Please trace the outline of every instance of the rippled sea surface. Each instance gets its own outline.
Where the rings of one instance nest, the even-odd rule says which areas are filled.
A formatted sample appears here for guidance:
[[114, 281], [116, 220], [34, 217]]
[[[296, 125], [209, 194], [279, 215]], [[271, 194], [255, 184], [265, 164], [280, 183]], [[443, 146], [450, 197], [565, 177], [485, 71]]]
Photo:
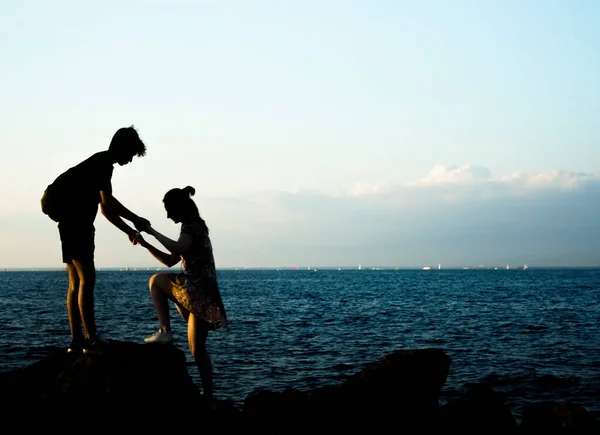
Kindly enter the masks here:
[[[382, 356], [396, 349], [443, 348], [452, 359], [450, 371], [440, 399], [442, 404], [456, 397], [471, 384], [485, 383], [506, 396], [506, 402], [518, 419], [522, 404], [540, 400], [570, 400], [583, 405], [600, 419], [600, 270], [586, 269], [472, 270], [219, 270], [221, 291], [230, 322], [230, 329], [210, 332], [208, 346], [213, 359], [216, 396], [242, 403], [248, 393], [263, 388], [279, 391], [291, 386], [301, 390], [340, 382]], [[65, 303], [67, 276], [65, 271], [0, 272], [0, 372], [30, 364], [68, 344], [69, 336]], [[117, 271], [98, 271], [96, 291], [96, 317], [99, 331], [107, 338], [140, 343], [158, 327], [147, 286], [152, 271]], [[187, 348], [186, 325], [172, 306], [172, 320], [176, 345], [186, 352], [190, 375], [200, 385], [198, 373]]]

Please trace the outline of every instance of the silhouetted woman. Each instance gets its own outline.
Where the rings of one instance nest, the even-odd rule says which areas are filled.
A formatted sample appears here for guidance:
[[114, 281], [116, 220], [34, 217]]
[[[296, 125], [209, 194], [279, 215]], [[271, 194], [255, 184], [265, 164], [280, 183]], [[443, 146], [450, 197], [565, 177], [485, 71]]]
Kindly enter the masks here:
[[220, 328], [227, 328], [227, 320], [217, 281], [216, 271], [208, 228], [204, 220], [200, 217], [197, 206], [191, 197], [195, 192], [194, 187], [188, 186], [183, 189], [175, 188], [168, 191], [163, 200], [168, 219], [181, 224], [181, 230], [178, 240], [173, 240], [161, 234], [150, 226], [145, 230], [157, 239], [170, 253], [165, 253], [155, 248], [139, 235], [134, 241], [147, 249], [159, 261], [170, 268], [181, 261], [182, 273], [161, 273], [153, 275], [149, 281], [150, 292], [160, 325], [159, 330], [143, 341], [147, 343], [170, 343], [174, 340], [170, 322], [168, 299], [172, 301], [188, 325], [188, 342], [191, 353], [197, 364], [200, 374], [206, 403], [212, 406], [213, 396], [212, 363], [206, 349], [206, 340], [209, 331]]

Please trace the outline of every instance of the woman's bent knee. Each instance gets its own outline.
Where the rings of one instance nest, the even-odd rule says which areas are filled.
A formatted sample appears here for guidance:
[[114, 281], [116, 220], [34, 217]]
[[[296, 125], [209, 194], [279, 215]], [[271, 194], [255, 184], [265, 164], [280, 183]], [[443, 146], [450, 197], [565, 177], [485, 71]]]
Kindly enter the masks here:
[[148, 283], [149, 283], [149, 287], [150, 289], [154, 286], [155, 282], [160, 275], [161, 274], [155, 274], [151, 276]]
[[162, 273], [158, 273], [151, 276], [149, 280], [149, 288], [151, 289], [155, 286], [164, 287], [164, 283], [166, 278], [166, 274]]

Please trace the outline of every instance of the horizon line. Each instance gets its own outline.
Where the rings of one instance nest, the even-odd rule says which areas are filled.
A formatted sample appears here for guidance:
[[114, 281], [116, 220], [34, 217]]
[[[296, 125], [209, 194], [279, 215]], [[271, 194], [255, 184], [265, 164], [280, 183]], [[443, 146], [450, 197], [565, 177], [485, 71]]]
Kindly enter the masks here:
[[[513, 266], [509, 264], [507, 269], [507, 265], [499, 266], [487, 266], [483, 265], [471, 266], [458, 265], [441, 267], [442, 268], [427, 266], [408, 266], [372, 265], [364, 266], [360, 265], [330, 266], [230, 266], [216, 267], [217, 270], [292, 270], [296, 271], [309, 270], [423, 270], [427, 271], [444, 270], [471, 270], [475, 269], [496, 270], [515, 270], [538, 269], [600, 269], [600, 265], [588, 266], [559, 265], [535, 266], [523, 265]], [[173, 270], [177, 268], [141, 266], [96, 266], [97, 271], [107, 270], [116, 271], [150, 271]], [[0, 267], [0, 272], [5, 271], [63, 271], [65, 267], [18, 267]]]

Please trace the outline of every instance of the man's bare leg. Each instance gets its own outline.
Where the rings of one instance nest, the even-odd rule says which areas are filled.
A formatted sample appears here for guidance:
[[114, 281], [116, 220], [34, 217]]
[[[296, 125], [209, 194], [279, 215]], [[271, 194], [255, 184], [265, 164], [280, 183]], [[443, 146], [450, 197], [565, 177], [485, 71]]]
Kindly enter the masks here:
[[97, 334], [95, 319], [94, 300], [94, 291], [96, 275], [95, 266], [93, 261], [90, 262], [86, 261], [73, 260], [73, 264], [77, 271], [79, 278], [79, 287], [78, 302], [79, 310], [84, 331], [85, 338], [89, 340], [94, 340]]
[[68, 272], [69, 284], [67, 296], [67, 308], [72, 342], [73, 341], [78, 341], [83, 338], [82, 329], [81, 331], [82, 325], [78, 301], [79, 290], [80, 286], [80, 281], [78, 273], [74, 265], [72, 264], [66, 264], [67, 272]]

